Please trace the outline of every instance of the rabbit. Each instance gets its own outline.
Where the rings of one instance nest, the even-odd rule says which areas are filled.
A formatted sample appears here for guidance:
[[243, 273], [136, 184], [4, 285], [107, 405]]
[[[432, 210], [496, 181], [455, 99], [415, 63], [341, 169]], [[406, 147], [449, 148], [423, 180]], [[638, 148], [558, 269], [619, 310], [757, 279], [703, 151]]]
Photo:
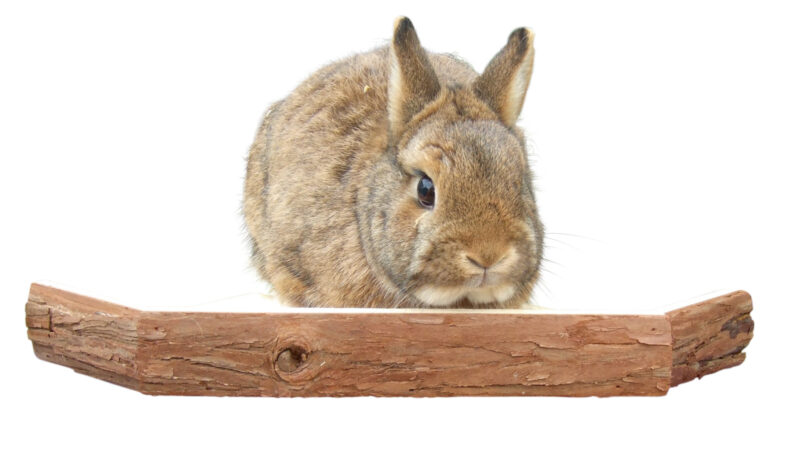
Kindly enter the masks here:
[[411, 21], [403, 16], [395, 21], [391, 44], [338, 61], [319, 69], [284, 99], [268, 108], [249, 152], [243, 207], [245, 222], [252, 245], [252, 264], [271, 285], [285, 304], [314, 307], [439, 308], [517, 308], [527, 305], [539, 275], [543, 244], [543, 227], [540, 223], [523, 133], [515, 125], [523, 104], [533, 69], [533, 33], [525, 28], [515, 29], [481, 75], [455, 56], [424, 51]]

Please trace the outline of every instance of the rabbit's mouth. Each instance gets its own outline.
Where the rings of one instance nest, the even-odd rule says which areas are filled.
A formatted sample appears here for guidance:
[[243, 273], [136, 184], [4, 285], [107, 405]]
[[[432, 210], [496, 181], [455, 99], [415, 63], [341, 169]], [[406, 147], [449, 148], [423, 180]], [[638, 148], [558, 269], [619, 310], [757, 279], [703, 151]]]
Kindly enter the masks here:
[[465, 290], [468, 290], [495, 287], [499, 286], [507, 282], [508, 278], [505, 273], [484, 269], [483, 272], [475, 273], [471, 274], [464, 284]]

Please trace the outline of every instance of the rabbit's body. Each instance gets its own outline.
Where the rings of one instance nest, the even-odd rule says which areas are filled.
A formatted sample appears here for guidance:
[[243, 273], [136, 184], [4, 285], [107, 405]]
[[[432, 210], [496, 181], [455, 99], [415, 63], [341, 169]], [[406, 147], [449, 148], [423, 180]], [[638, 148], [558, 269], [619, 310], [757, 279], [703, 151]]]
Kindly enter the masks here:
[[[253, 244], [253, 264], [287, 302], [298, 305], [338, 307], [351, 306], [381, 307], [452, 306], [516, 307], [526, 301], [537, 276], [541, 250], [541, 225], [538, 220], [521, 133], [511, 125], [503, 125], [497, 112], [474, 94], [478, 73], [465, 63], [447, 55], [426, 53], [417, 45], [416, 64], [422, 51], [430, 64], [420, 74], [403, 67], [397, 39], [413, 40], [408, 45], [413, 52], [416, 35], [408, 21], [404, 39], [402, 21], [398, 22], [394, 44], [330, 64], [315, 73], [286, 98], [270, 107], [250, 151], [243, 209]], [[443, 174], [436, 181], [436, 210], [419, 205], [414, 198], [414, 188], [425, 166], [425, 177], [443, 166], [460, 169], [459, 174], [477, 173], [465, 182], [451, 179], [452, 195], [440, 202], [448, 180]], [[455, 252], [461, 259], [497, 261], [498, 267], [487, 264], [480, 284], [473, 268], [451, 272], [452, 258], [433, 237], [440, 235], [446, 245], [453, 235], [465, 238], [460, 244], [477, 252]], [[517, 148], [524, 153], [482, 164], [474, 156], [465, 162], [448, 151], [466, 138], [480, 148]], [[492, 179], [494, 185], [522, 184], [517, 189], [507, 188], [517, 203], [505, 207], [500, 198], [482, 198], [497, 188], [487, 186], [487, 172], [510, 172], [510, 178]], [[462, 206], [471, 199], [485, 202], [478, 220], [462, 218], [475, 212]], [[499, 252], [471, 244], [499, 235], [504, 240], [495, 242]], [[446, 210], [451, 214], [442, 227], [432, 218]], [[445, 271], [427, 269], [432, 262]], [[469, 130], [458, 130], [465, 121], [469, 121]], [[417, 100], [419, 92], [429, 97]], [[423, 86], [410, 85], [421, 79]]]

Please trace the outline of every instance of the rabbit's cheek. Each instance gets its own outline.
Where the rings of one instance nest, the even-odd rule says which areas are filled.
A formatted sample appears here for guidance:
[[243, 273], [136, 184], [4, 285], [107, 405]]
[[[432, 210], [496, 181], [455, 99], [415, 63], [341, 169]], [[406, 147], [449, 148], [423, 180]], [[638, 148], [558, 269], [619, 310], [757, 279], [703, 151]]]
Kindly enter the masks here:
[[534, 255], [538, 253], [537, 246], [539, 243], [539, 236], [532, 226], [535, 225], [533, 218], [527, 216], [525, 221], [521, 221], [517, 224], [517, 228], [522, 231], [526, 242], [529, 243]]

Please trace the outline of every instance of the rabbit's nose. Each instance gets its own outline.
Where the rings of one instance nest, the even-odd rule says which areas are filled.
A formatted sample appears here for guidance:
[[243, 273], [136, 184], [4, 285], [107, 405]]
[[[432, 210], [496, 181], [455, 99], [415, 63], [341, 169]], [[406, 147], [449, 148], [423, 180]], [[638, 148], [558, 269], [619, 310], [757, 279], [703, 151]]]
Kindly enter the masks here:
[[477, 267], [484, 269], [488, 268], [482, 264], [484, 263], [480, 261], [479, 261], [472, 257], [468, 255], [466, 257], [469, 262]]
[[479, 268], [483, 271], [489, 270], [493, 266], [499, 263], [505, 258], [507, 254], [500, 254], [489, 252], [482, 253], [467, 253], [466, 257], [469, 262], [473, 265]]

